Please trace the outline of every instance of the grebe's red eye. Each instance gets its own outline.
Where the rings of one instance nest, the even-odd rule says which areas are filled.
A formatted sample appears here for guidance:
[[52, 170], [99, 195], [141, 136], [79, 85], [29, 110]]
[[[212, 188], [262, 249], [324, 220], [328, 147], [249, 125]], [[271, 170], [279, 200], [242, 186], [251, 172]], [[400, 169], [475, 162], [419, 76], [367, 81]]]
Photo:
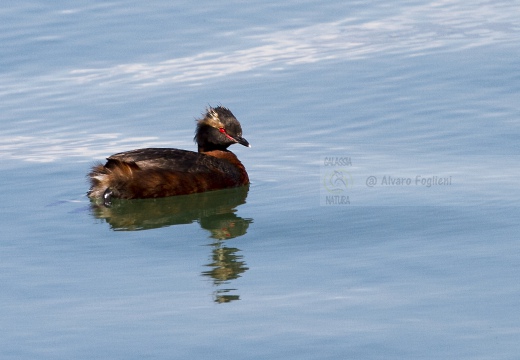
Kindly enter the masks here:
[[237, 140], [233, 138], [233, 137], [228, 134], [224, 128], [219, 128], [219, 132], [223, 133], [228, 139], [234, 142], [237, 142]]

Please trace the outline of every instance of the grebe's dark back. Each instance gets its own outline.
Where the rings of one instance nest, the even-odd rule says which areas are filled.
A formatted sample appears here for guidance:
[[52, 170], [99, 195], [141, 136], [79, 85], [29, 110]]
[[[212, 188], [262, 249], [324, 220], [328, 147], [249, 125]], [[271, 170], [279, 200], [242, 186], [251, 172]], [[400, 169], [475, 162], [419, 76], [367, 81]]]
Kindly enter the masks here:
[[92, 198], [102, 198], [105, 204], [109, 204], [112, 198], [132, 199], [139, 198], [154, 198], [189, 194], [240, 186], [249, 184], [248, 175], [243, 165], [234, 154], [226, 149], [231, 145], [237, 143], [250, 147], [249, 143], [242, 137], [241, 125], [229, 109], [220, 106], [215, 108], [209, 108], [204, 117], [197, 122], [196, 134], [194, 139], [198, 145], [198, 152], [177, 149], [163, 148], [150, 148], [140, 149], [119, 153], [108, 157], [105, 165], [100, 164], [94, 167], [89, 175], [91, 186], [88, 196]]

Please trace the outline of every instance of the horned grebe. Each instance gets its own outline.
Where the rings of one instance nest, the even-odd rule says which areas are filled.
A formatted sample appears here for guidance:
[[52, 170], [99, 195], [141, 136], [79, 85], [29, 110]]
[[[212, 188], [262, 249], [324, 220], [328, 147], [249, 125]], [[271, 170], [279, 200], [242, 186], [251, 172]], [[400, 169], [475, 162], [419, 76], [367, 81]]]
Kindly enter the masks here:
[[242, 137], [241, 125], [229, 109], [220, 106], [213, 108], [208, 108], [204, 117], [198, 121], [194, 140], [198, 143], [198, 152], [168, 148], [147, 148], [118, 153], [108, 157], [105, 165], [100, 164], [93, 167], [89, 175], [91, 186], [88, 196], [94, 199], [102, 199], [105, 205], [110, 205], [112, 198], [130, 199], [143, 198], [154, 198], [189, 194], [240, 186], [249, 184], [249, 178], [244, 166], [233, 153], [226, 149], [231, 145], [237, 143], [250, 147], [248, 141]]

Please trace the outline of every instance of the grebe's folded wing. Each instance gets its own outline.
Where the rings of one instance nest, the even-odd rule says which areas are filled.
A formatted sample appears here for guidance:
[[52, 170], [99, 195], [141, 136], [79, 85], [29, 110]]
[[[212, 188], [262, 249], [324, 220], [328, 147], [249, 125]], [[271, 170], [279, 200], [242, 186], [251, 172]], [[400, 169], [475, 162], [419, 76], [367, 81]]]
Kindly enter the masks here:
[[191, 151], [168, 148], [144, 148], [115, 154], [107, 158], [108, 162], [105, 166], [110, 167], [112, 163], [122, 162], [136, 165], [142, 169], [157, 169], [172, 170], [182, 172], [197, 172], [201, 173], [214, 171], [218, 169], [224, 172], [235, 171], [234, 166], [226, 161], [214, 157]]
[[110, 156], [106, 160], [116, 160], [126, 162], [139, 162], [152, 160], [159, 159], [168, 159], [189, 158], [193, 158], [197, 153], [190, 151], [178, 149], [168, 148], [144, 148], [118, 153]]

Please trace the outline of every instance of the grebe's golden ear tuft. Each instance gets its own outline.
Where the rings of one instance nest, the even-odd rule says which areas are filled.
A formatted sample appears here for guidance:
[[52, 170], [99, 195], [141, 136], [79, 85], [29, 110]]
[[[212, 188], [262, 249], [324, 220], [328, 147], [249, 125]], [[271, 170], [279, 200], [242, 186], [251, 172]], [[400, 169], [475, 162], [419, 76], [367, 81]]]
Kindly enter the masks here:
[[[202, 126], [209, 126], [218, 129], [225, 127], [220, 118], [219, 111], [221, 107], [214, 108], [210, 107], [208, 107], [205, 114], [204, 115], [201, 119], [197, 121], [197, 128], [200, 128]], [[221, 108], [224, 109], [226, 108]]]
[[219, 116], [217, 112], [214, 108], [210, 107], [207, 110], [206, 115], [214, 120], [218, 120], [219, 118]]

